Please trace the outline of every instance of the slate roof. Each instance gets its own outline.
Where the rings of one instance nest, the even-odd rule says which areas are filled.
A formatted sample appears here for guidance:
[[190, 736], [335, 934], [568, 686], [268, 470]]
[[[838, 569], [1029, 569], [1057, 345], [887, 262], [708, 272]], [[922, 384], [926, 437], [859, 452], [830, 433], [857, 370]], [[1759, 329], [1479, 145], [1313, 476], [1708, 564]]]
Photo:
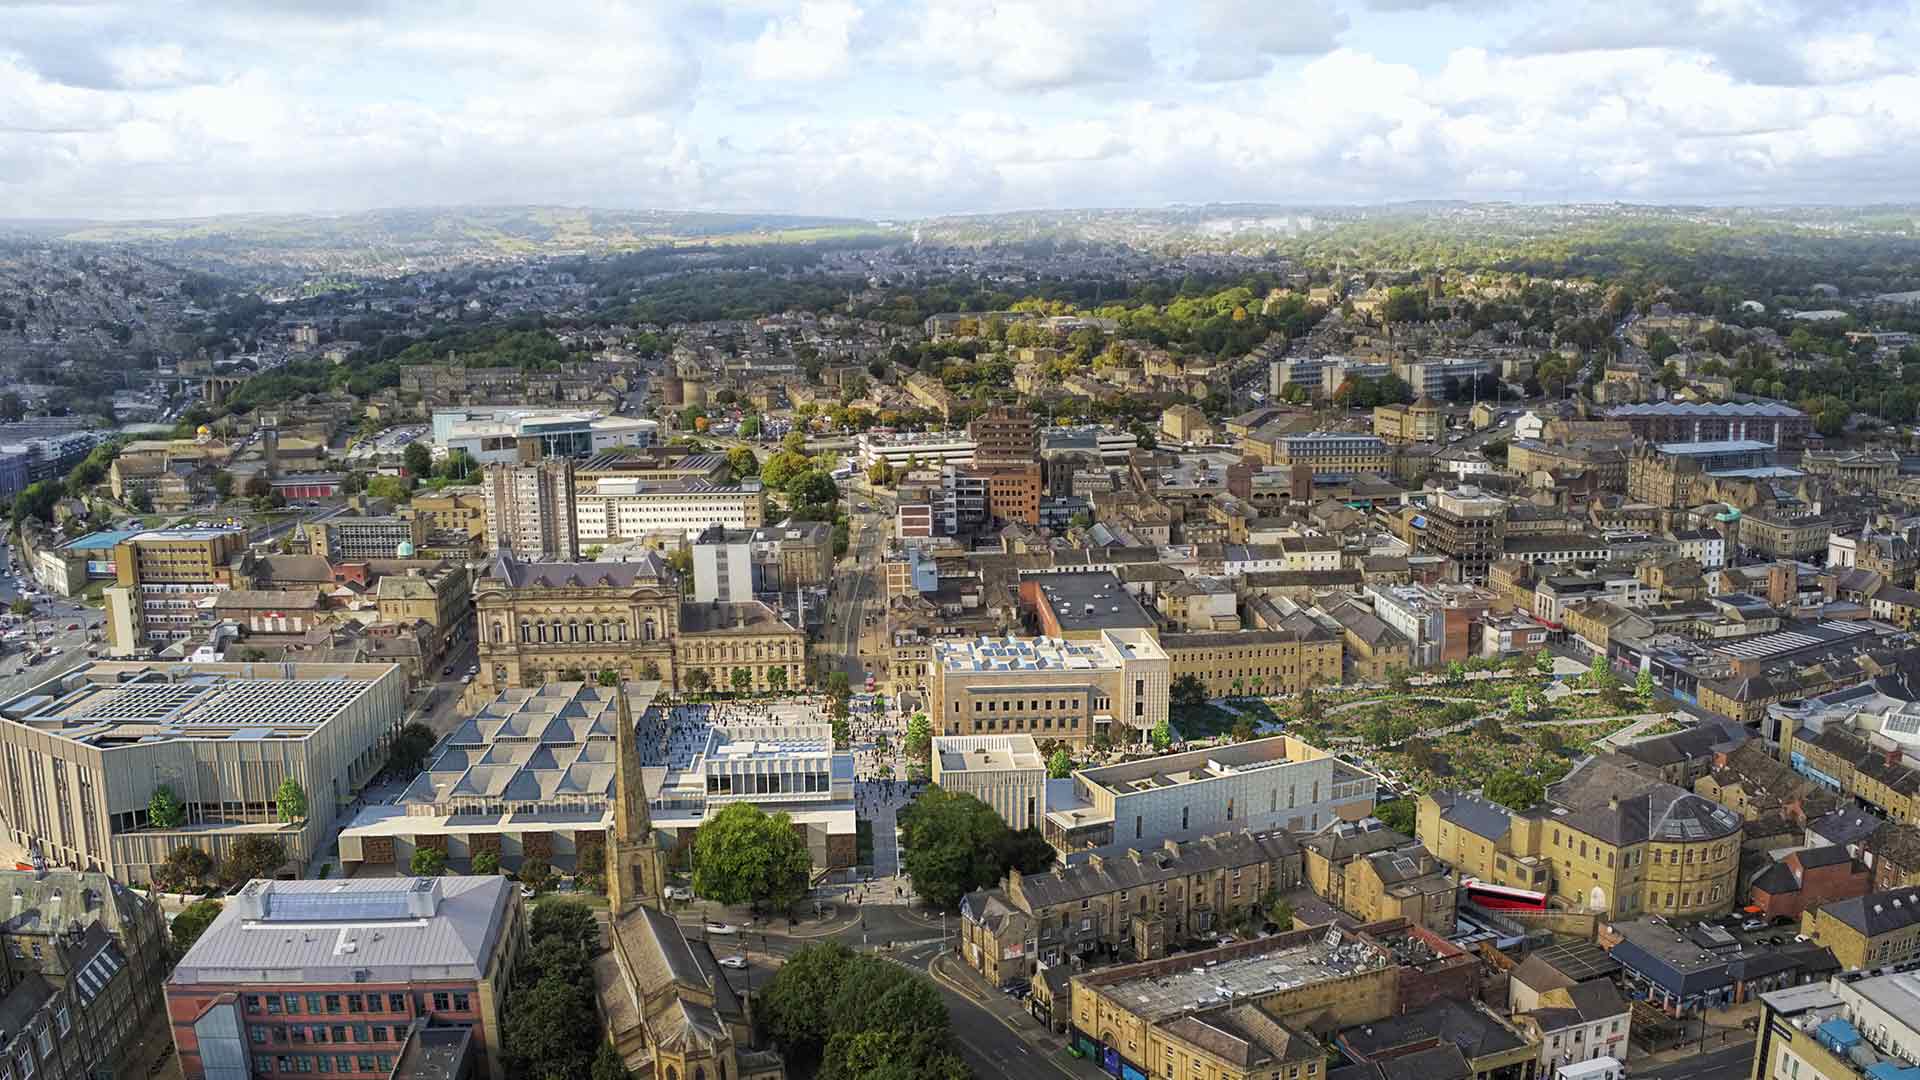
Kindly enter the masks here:
[[1705, 841], [1733, 835], [1742, 827], [1739, 817], [1727, 808], [1679, 787], [1637, 773], [1595, 756], [1581, 761], [1565, 778], [1547, 789], [1545, 804], [1529, 812], [1616, 846], [1638, 843], [1654, 838], [1670, 841]]
[[1911, 927], [1920, 922], [1920, 887], [1909, 887], [1867, 894], [1861, 897], [1829, 902], [1821, 909], [1825, 914], [1870, 938]]
[[1090, 860], [1040, 874], [1022, 876], [1019, 889], [1031, 908], [1060, 904], [1175, 879], [1215, 868], [1243, 866], [1276, 861], [1299, 852], [1298, 845], [1282, 831], [1253, 834], [1244, 832], [1212, 836], [1177, 845], [1177, 853], [1162, 847], [1128, 849], [1127, 854], [1101, 858], [1098, 867]]
[[1399, 1048], [1434, 1039], [1453, 1046], [1469, 1061], [1518, 1049], [1526, 1045], [1524, 1040], [1491, 1015], [1451, 999], [1440, 999], [1420, 1009], [1341, 1031], [1339, 1041], [1350, 1053], [1363, 1058], [1374, 1058]]
[[1452, 792], [1436, 792], [1431, 795], [1440, 804], [1440, 816], [1442, 820], [1494, 841], [1498, 841], [1505, 837], [1511, 827], [1511, 817], [1507, 808], [1471, 794]]
[[1184, 1016], [1162, 1024], [1164, 1029], [1245, 1071], [1282, 1063], [1315, 1060], [1324, 1053], [1315, 1039], [1293, 1031], [1254, 1005], [1233, 1005], [1227, 1007]]
[[497, 558], [489, 574], [513, 587], [577, 588], [592, 587], [630, 588], [638, 584], [669, 581], [673, 576], [657, 552], [647, 551], [631, 562], [532, 563], [518, 561], [507, 555]]

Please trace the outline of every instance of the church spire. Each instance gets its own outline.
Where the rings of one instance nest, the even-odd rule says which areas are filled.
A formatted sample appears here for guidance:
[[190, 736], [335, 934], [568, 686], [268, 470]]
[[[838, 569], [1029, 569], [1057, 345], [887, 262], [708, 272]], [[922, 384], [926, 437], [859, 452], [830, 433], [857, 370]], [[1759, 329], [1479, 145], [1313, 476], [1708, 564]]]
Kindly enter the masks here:
[[635, 902], [659, 906], [663, 896], [664, 869], [660, 852], [654, 840], [635, 723], [631, 712], [627, 687], [624, 681], [615, 689], [616, 759], [613, 835], [608, 856], [608, 894], [610, 908], [616, 915]]

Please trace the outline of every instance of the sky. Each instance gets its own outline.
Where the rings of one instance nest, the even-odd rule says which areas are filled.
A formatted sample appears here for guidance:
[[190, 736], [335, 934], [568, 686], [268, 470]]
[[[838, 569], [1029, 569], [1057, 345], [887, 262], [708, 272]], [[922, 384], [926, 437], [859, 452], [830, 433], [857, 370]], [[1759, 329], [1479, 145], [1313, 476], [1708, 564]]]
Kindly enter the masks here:
[[0, 2], [0, 218], [155, 218], [254, 212], [339, 212], [394, 206], [533, 204], [801, 213], [902, 219], [952, 213], [1238, 201], [1357, 204], [1419, 199], [1740, 204], [1915, 202], [1920, 186], [1920, 0], [866, 0], [216, 0]]

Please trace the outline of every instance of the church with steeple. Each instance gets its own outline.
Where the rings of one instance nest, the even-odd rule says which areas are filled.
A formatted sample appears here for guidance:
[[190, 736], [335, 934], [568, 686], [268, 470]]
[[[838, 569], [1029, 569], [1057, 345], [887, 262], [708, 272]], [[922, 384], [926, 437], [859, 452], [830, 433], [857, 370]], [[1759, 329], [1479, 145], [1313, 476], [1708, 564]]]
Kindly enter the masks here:
[[755, 1048], [750, 999], [735, 991], [706, 939], [689, 941], [670, 910], [665, 895], [666, 856], [654, 833], [644, 781], [635, 720], [628, 700], [634, 684], [622, 684], [618, 695], [613, 829], [608, 854], [608, 896], [613, 917], [612, 950], [596, 967], [611, 959], [618, 969], [617, 979], [603, 969], [597, 979], [601, 1008], [616, 1049], [634, 1077], [649, 1080], [785, 1080], [784, 1064], [776, 1051]]

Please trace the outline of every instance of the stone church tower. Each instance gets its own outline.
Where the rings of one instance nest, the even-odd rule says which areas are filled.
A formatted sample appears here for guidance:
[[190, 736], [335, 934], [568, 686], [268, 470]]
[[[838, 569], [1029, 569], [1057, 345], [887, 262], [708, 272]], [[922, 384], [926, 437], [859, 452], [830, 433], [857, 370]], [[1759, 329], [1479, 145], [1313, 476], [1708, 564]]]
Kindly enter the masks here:
[[623, 683], [617, 688], [616, 711], [616, 766], [613, 840], [609, 852], [610, 864], [607, 882], [610, 911], [616, 916], [636, 904], [652, 906], [664, 910], [665, 880], [664, 854], [654, 838], [627, 686]]

